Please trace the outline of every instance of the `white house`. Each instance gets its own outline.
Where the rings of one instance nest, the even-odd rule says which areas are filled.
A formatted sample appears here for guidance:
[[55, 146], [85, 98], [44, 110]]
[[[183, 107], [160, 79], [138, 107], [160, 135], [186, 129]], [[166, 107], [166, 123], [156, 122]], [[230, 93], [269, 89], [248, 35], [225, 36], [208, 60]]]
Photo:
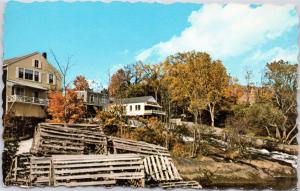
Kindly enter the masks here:
[[[126, 116], [161, 116], [166, 114], [164, 113], [166, 112], [162, 111], [162, 108], [152, 96], [143, 96], [145, 97], [141, 97], [123, 98], [118, 100], [118, 104], [121, 104], [123, 108], [123, 110]], [[114, 104], [116, 104], [116, 101], [114, 101]]]

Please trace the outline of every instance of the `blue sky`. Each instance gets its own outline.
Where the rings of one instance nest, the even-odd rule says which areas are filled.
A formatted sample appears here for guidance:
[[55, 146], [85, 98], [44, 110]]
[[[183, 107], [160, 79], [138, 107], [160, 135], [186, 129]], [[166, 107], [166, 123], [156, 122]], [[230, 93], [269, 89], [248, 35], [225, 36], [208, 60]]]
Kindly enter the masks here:
[[221, 59], [231, 75], [239, 78], [240, 82], [244, 83], [244, 75], [246, 67], [253, 71], [253, 81], [259, 81], [260, 77], [259, 73], [263, 70], [265, 63], [278, 59], [284, 59], [292, 62], [296, 62], [298, 50], [297, 44], [298, 20], [293, 6], [253, 6], [229, 4], [225, 6], [214, 4], [207, 5], [193, 4], [171, 4], [167, 5], [152, 3], [86, 3], [66, 3], [62, 2], [48, 3], [27, 3], [9, 2], [6, 7], [4, 29], [4, 59], [19, 56], [36, 51], [47, 52], [50, 62], [54, 64], [50, 50], [51, 48], [62, 63], [71, 55], [73, 66], [68, 77], [70, 81], [77, 75], [85, 75], [88, 79], [99, 81], [106, 87], [108, 79], [108, 70], [112, 73], [120, 67], [141, 60], [147, 63], [161, 62], [166, 56], [181, 51], [188, 51], [192, 50], [208, 52], [215, 59]]

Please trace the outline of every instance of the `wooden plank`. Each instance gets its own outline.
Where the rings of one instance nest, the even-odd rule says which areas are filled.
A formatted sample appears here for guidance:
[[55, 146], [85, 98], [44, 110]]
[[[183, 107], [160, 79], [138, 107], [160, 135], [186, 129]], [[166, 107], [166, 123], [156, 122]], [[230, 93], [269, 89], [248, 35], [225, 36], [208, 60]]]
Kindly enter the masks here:
[[[103, 166], [107, 166], [109, 165], [105, 162], [106, 163], [102, 163], [96, 162], [98, 163], [92, 163], [76, 164], [55, 164], [55, 168], [57, 169], [62, 168], [72, 168], [79, 167], [77, 168], [82, 167], [96, 167]], [[141, 165], [140, 162], [136, 161], [134, 162], [126, 162], [126, 164], [118, 162], [111, 162], [113, 166], [114, 165], [121, 165], [125, 166], [130, 165], [134, 165], [138, 166]]]
[[144, 157], [143, 161], [146, 173], [147, 174], [149, 174], [148, 164], [147, 163], [147, 159], [145, 158]]
[[149, 167], [150, 174], [151, 178], [153, 176], [153, 172], [150, 159], [149, 157], [144, 158], [147, 160], [148, 167]]
[[161, 153], [157, 151], [142, 149], [138, 147], [131, 147], [124, 145], [114, 145], [115, 150], [116, 149], [119, 149], [133, 152], [138, 153], [142, 153], [146, 155], [155, 155], [162, 154], [160, 155], [170, 156], [169, 152], [168, 154]]
[[106, 136], [103, 133], [103, 131], [95, 131], [95, 129], [78, 129], [70, 127], [65, 127], [61, 126], [61, 127], [58, 126], [44, 125], [39, 127], [41, 128], [39, 129], [48, 129], [61, 131], [68, 132], [72, 132], [80, 134], [87, 134], [91, 135], [95, 136], [93, 135], [97, 135], [101, 136], [99, 135]]
[[74, 132], [74, 133], [69, 132], [65, 132], [58, 130], [40, 129], [42, 130], [40, 131], [51, 134], [56, 134], [69, 136], [80, 137], [86, 137], [92, 139], [100, 140], [104, 138], [103, 135], [104, 134], [97, 134], [99, 135], [95, 134], [97, 133], [90, 135], [86, 133], [78, 133]]
[[161, 156], [161, 157], [158, 158], [162, 161], [161, 162], [163, 171], [167, 181], [168, 180], [170, 179], [167, 171], [167, 167], [164, 160], [164, 157]]
[[154, 156], [152, 154], [150, 157], [152, 166], [154, 167], [154, 177], [157, 181], [158, 180], [160, 179], [159, 174], [156, 163], [155, 162]]
[[171, 167], [174, 174], [175, 179], [177, 179], [181, 180], [182, 179], [179, 174], [176, 168], [173, 163], [174, 162], [170, 162]]
[[156, 154], [155, 156], [154, 156], [156, 160], [155, 161], [157, 165], [160, 176], [160, 180], [165, 180], [165, 179], [162, 169], [159, 158]]
[[98, 140], [82, 139], [83, 138], [72, 137], [64, 136], [54, 135], [47, 133], [43, 133], [42, 131], [41, 136], [42, 137], [57, 138], [69, 140], [74, 140], [87, 142], [98, 143], [104, 143], [104, 141]]
[[89, 186], [104, 185], [114, 185], [116, 184], [116, 180], [104, 180], [100, 181], [96, 181], [82, 182], [72, 182], [68, 183], [64, 182], [57, 183], [56, 186], [66, 186], [70, 187], [79, 186]]
[[[57, 174], [74, 173], [83, 173], [96, 172], [100, 171], [117, 170], [123, 171], [126, 170], [142, 170], [141, 166], [142, 168], [143, 166], [138, 165], [140, 166], [128, 166], [116, 167], [112, 166], [110, 167], [94, 168], [87, 168], [81, 169], [83, 168], [78, 169], [74, 169], [60, 170], [56, 170], [56, 174], [59, 175]], [[56, 168], [55, 166], [54, 168]]]
[[70, 150], [83, 151], [84, 149], [84, 147], [78, 147], [64, 146], [57, 146], [53, 145], [41, 144], [41, 147], [53, 148], [58, 149], [66, 150]]
[[99, 178], [103, 178], [120, 179], [140, 179], [144, 177], [144, 176], [145, 175], [140, 172], [131, 172], [115, 173], [116, 172], [109, 174], [102, 174], [104, 173], [96, 174], [90, 174], [74, 175], [58, 176], [57, 175], [56, 180], [63, 180], [80, 179], [85, 179], [90, 178], [94, 179]]
[[167, 157], [164, 157], [165, 160], [164, 160], [166, 164], [167, 168], [167, 171], [171, 180], [174, 180], [175, 178], [173, 175], [170, 164], [169, 165], [169, 161]]

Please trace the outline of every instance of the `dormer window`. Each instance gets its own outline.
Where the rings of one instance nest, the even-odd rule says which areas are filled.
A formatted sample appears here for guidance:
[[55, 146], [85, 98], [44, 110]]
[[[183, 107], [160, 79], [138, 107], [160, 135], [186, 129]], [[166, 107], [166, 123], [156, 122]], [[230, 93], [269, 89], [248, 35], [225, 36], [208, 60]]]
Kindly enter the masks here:
[[40, 61], [36, 59], [34, 60], [33, 61], [33, 66], [36, 68], [41, 68], [41, 61]]

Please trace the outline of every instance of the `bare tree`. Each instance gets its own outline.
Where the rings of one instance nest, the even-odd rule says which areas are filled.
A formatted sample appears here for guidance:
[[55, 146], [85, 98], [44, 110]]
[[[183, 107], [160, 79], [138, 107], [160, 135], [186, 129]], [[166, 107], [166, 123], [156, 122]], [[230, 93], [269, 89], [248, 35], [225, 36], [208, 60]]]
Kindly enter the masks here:
[[[72, 67], [71, 62], [71, 60], [72, 56], [68, 56], [65, 64], [62, 64], [57, 58], [53, 50], [50, 50], [53, 57], [59, 69], [61, 75], [56, 75], [63, 83], [62, 92], [63, 90], [64, 96], [64, 101], [66, 102], [67, 87], [69, 86], [70, 82], [67, 82], [67, 76], [69, 72], [71, 67]], [[67, 110], [66, 112], [66, 107], [64, 107], [64, 121], [66, 124], [66, 116]]]

